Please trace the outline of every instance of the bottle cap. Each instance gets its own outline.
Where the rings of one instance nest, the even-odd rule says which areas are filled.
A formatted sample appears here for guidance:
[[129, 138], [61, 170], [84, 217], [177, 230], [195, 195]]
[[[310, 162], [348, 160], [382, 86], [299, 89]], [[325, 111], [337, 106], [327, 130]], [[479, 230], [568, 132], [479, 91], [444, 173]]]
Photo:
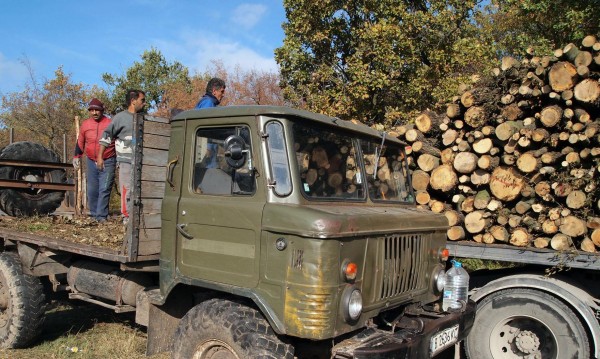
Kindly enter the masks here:
[[462, 263], [455, 260], [453, 260], [451, 261], [454, 267], [459, 268], [457, 267], [462, 267]]

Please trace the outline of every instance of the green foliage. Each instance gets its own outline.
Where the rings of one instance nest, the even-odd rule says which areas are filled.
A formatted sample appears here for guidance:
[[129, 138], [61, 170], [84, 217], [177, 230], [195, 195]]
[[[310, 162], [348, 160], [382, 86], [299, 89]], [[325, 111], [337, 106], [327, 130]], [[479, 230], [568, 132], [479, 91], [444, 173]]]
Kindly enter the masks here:
[[547, 53], [570, 42], [578, 42], [587, 35], [592, 34], [599, 36], [600, 0], [493, 0], [484, 8], [481, 0], [458, 1], [452, 0], [364, 0], [348, 2], [339, 0], [310, 1], [306, 0], [284, 0], [287, 21], [284, 25], [285, 37], [283, 46], [276, 50], [276, 59], [280, 66], [284, 95], [294, 105], [345, 119], [356, 119], [368, 124], [381, 124], [389, 126], [399, 120], [410, 121], [416, 113], [425, 109], [442, 110], [441, 104], [448, 102], [460, 83], [470, 82], [471, 75], [485, 76], [490, 68], [496, 66], [500, 57], [506, 55], [521, 57], [532, 51], [538, 54]]
[[356, 119], [369, 124], [375, 123], [389, 125], [398, 120], [406, 121], [419, 111], [446, 102], [460, 81], [488, 66], [495, 53], [493, 48], [486, 45], [488, 39], [479, 32], [473, 20], [475, 1], [423, 1], [367, 0], [349, 2], [337, 0], [314, 1], [304, 0], [285, 0], [284, 5], [288, 19], [284, 25], [285, 37], [283, 46], [276, 50], [276, 59], [280, 66], [283, 90], [287, 99], [298, 106], [344, 119]]
[[498, 47], [502, 52], [514, 55], [525, 55], [527, 49], [532, 48], [536, 54], [550, 53], [554, 49], [563, 47], [570, 42], [579, 43], [587, 35], [600, 35], [600, 28], [598, 24], [600, 20], [600, 0], [493, 0], [487, 10], [485, 17], [481, 17], [482, 30], [490, 33]]
[[152, 48], [141, 55], [141, 62], [134, 62], [132, 66], [126, 70], [125, 75], [116, 75], [105, 73], [102, 76], [104, 82], [113, 88], [110, 98], [110, 102], [111, 113], [118, 112], [126, 108], [125, 103], [125, 96], [127, 89], [138, 89], [146, 92], [146, 99], [148, 104], [152, 110], [158, 110], [163, 107], [168, 109], [169, 103], [163, 98], [167, 87], [176, 84], [185, 88], [191, 92], [191, 85], [188, 68], [176, 61], [170, 64], [158, 49]]
[[14, 128], [16, 133], [15, 140], [26, 140], [38, 142], [50, 148], [58, 153], [62, 153], [64, 134], [71, 135], [66, 138], [74, 138], [74, 120], [75, 116], [87, 115], [85, 102], [88, 97], [88, 93], [83, 84], [72, 83], [70, 75], [64, 73], [60, 66], [55, 72], [55, 78], [46, 80], [41, 86], [35, 81], [30, 68], [32, 81], [26, 84], [23, 91], [8, 94], [2, 97], [0, 120], [3, 126]]
[[509, 268], [517, 267], [523, 265], [518, 263], [505, 262], [492, 260], [485, 260], [473, 258], [456, 258], [457, 261], [461, 262], [464, 268], [469, 272], [471, 272], [484, 269], [491, 270]]

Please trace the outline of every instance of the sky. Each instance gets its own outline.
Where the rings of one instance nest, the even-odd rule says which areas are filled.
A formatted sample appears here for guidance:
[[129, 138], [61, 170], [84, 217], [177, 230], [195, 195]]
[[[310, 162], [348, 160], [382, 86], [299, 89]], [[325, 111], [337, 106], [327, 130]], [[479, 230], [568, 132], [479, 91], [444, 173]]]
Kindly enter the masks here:
[[61, 66], [66, 74], [71, 75], [72, 82], [106, 87], [101, 77], [103, 73], [122, 75], [136, 61], [141, 61], [141, 53], [154, 47], [159, 50], [169, 63], [178, 61], [188, 68], [191, 74], [207, 72], [212, 60], [222, 61], [229, 70], [239, 65], [244, 70], [278, 71], [273, 51], [282, 45], [283, 31], [281, 25], [286, 20], [282, 0], [243, 1], [235, 0], [103, 0], [99, 1], [47, 0], [3, 0], [0, 12], [0, 95], [23, 91], [25, 84], [31, 82], [30, 70], [23, 63], [29, 63], [35, 80], [39, 83], [54, 78], [55, 71]]

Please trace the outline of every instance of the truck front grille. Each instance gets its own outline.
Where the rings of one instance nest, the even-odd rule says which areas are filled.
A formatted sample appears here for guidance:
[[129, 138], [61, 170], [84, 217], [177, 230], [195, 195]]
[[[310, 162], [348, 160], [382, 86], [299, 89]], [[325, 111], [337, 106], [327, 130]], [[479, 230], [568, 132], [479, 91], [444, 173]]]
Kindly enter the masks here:
[[383, 254], [383, 281], [379, 300], [388, 298], [400, 295], [405, 292], [419, 290], [427, 287], [427, 249], [432, 247], [432, 241], [431, 234], [412, 234], [410, 235], [392, 235], [384, 237]]

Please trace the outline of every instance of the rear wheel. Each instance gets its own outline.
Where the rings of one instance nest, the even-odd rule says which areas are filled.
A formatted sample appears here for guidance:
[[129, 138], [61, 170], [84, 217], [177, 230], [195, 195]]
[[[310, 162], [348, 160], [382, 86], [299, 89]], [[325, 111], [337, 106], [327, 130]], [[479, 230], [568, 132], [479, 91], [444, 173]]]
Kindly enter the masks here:
[[284, 359], [294, 359], [293, 347], [281, 341], [272, 330], [269, 324], [257, 310], [233, 301], [218, 299], [210, 299], [192, 308], [183, 318], [176, 331], [173, 358], [180, 359], [255, 359], [259, 358]]
[[468, 357], [474, 359], [484, 358], [497, 359], [514, 359], [531, 358], [550, 359], [573, 358], [586, 359], [590, 358], [590, 351], [588, 337], [585, 329], [575, 313], [564, 303], [546, 292], [523, 288], [516, 288], [496, 292], [483, 299], [478, 305], [476, 319], [470, 334], [465, 341], [465, 349]]
[[[34, 188], [30, 189], [0, 188], [0, 208], [10, 216], [29, 216], [39, 214], [49, 214], [56, 210], [60, 205], [65, 195], [63, 191], [54, 191]], [[15, 180], [23, 180], [31, 182], [43, 182], [66, 183], [66, 172], [61, 169], [48, 169], [32, 167], [12, 166], [0, 166], [0, 179]], [[3, 149], [0, 155], [0, 159], [26, 161], [60, 163], [59, 155], [37, 143], [29, 142], [16, 142]]]
[[0, 348], [21, 348], [25, 347], [37, 338], [41, 332], [44, 320], [45, 310], [45, 299], [42, 286], [39, 278], [23, 273], [19, 257], [15, 253], [3, 252], [0, 256]]

